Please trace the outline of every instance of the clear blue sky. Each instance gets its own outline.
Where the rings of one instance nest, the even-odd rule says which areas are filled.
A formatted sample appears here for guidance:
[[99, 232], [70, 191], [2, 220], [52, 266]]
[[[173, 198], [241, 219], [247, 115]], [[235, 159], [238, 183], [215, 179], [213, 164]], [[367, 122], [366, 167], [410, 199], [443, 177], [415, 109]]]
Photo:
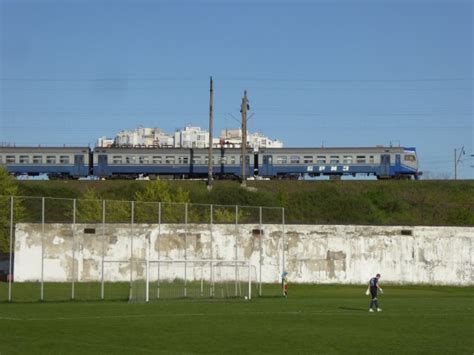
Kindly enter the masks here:
[[0, 71], [0, 142], [16, 144], [93, 145], [98, 136], [113, 137], [118, 130], [132, 129], [139, 125], [160, 127], [169, 132], [189, 124], [208, 128], [209, 75], [215, 79], [215, 136], [223, 129], [236, 127], [243, 90], [247, 89], [253, 116], [249, 122], [249, 129], [283, 141], [288, 146], [357, 146], [390, 145], [415, 146], [418, 150], [422, 170], [435, 177], [453, 176], [453, 150], [464, 145], [466, 151], [459, 168], [461, 178], [474, 178], [473, 107], [473, 0], [330, 1], [99, 1], [46, 1], [0, 0], [0, 38], [1, 42]]

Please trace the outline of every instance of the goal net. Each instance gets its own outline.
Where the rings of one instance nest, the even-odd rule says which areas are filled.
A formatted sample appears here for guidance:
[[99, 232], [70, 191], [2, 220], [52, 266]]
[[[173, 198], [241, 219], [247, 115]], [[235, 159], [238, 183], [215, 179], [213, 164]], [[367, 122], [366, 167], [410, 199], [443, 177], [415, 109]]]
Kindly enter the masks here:
[[181, 298], [242, 298], [251, 299], [252, 295], [257, 289], [257, 281], [256, 268], [247, 261], [205, 260], [134, 260], [131, 285], [130, 290], [130, 301], [141, 302], [158, 299]]

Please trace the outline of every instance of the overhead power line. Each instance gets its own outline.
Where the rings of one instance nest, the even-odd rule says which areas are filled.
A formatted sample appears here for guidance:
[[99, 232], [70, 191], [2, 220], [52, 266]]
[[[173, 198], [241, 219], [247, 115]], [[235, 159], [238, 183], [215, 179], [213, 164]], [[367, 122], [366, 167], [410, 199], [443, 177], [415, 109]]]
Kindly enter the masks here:
[[257, 81], [280, 82], [442, 82], [465, 81], [473, 81], [474, 78], [460, 77], [455, 78], [409, 78], [405, 79], [371, 78], [362, 79], [344, 78], [315, 79], [312, 78], [308, 79], [303, 79], [271, 78], [243, 78], [239, 79], [235, 78], [220, 78], [221, 80], [244, 81], [248, 82], [251, 81]]
[[[463, 91], [470, 92], [474, 88], [464, 87], [424, 87], [420, 88], [412, 87], [400, 87], [396, 88], [384, 87], [366, 87], [362, 88], [358, 87], [342, 87], [342, 86], [327, 88], [329, 87], [294, 87], [296, 86], [286, 87], [256, 86], [250, 85], [251, 90], [277, 90], [285, 91], [289, 90], [301, 92], [306, 92], [323, 91], [326, 93], [334, 91], [338, 93], [342, 91], [357, 92], [373, 92], [377, 93], [405, 92], [412, 92], [425, 93], [449, 91]], [[5, 92], [12, 91], [53, 92], [57, 91], [62, 92], [85, 92], [110, 91], [156, 91], [160, 90], [167, 91], [174, 89], [180, 90], [189, 89], [201, 90], [203, 86], [195, 85], [178, 86], [174, 85], [165, 85], [161, 87], [136, 87], [128, 86], [118, 86], [114, 87], [110, 86], [96, 87], [65, 87], [61, 86], [55, 87], [4, 87], [1, 89]], [[221, 85], [220, 89], [239, 89], [239, 86], [233, 86]]]
[[[412, 78], [400, 79], [378, 78], [355, 79], [353, 78], [329, 78], [325, 79], [321, 78], [300, 79], [253, 77], [242, 78], [220, 77], [219, 81], [243, 81], [247, 82], [251, 81], [264, 82], [262, 81], [273, 82], [308, 82], [306, 83], [315, 82], [444, 82], [467, 81], [473, 81], [474, 78], [463, 77], [441, 78]], [[98, 78], [51, 78], [44, 77], [40, 78], [26, 77], [0, 77], [0, 81], [20, 81], [69, 82], [73, 81], [80, 82], [96, 82], [119, 81], [125, 82], [130, 81], [199, 81], [205, 78], [154, 77], [120, 77]]]

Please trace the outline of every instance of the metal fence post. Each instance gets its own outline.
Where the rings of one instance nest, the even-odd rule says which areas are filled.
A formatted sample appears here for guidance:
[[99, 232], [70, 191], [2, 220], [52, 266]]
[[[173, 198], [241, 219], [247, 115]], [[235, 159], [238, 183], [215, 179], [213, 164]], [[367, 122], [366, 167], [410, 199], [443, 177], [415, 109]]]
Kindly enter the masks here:
[[13, 269], [12, 265], [13, 257], [13, 231], [14, 209], [14, 197], [10, 195], [10, 232], [9, 253], [9, 272], [8, 277], [9, 275], [8, 282], [8, 301], [11, 302], [12, 300], [12, 287]]
[[[210, 254], [211, 252], [210, 259], [212, 260], [214, 259], [213, 244], [214, 240], [213, 239], [213, 206], [211, 203], [210, 208], [210, 243], [211, 247]], [[210, 272], [211, 280], [210, 295], [212, 297], [214, 297], [214, 272], [213, 263], [211, 260], [210, 265]]]
[[157, 298], [160, 298], [160, 249], [161, 229], [161, 202], [159, 202], [158, 205], [158, 227], [157, 246], [158, 259], [157, 272]]
[[42, 197], [42, 227], [41, 248], [41, 275], [40, 296], [40, 300], [43, 301], [44, 299], [44, 246], [45, 218], [45, 197]]
[[249, 260], [248, 262], [248, 298], [250, 301], [251, 297], [251, 264]]
[[73, 211], [72, 232], [72, 269], [71, 267], [72, 273], [71, 296], [71, 299], [74, 300], [75, 298], [75, 251], [76, 247], [75, 234], [76, 212], [76, 199], [73, 199]]
[[161, 255], [160, 250], [161, 230], [161, 202], [158, 202], [158, 238], [157, 242], [158, 262], [158, 277], [156, 287], [156, 298], [160, 298], [160, 261]]
[[146, 275], [145, 294], [145, 300], [148, 304], [149, 300], [149, 273], [150, 259], [151, 239], [151, 233], [148, 237], [147, 247], [146, 256]]
[[185, 224], [184, 249], [185, 247], [184, 254], [184, 260], [185, 258], [184, 266], [185, 264], [184, 271], [184, 297], [187, 297], [187, 244], [188, 224], [188, 203], [185, 203]]
[[[238, 259], [237, 241], [238, 233], [238, 205], [236, 205], [235, 208], [235, 223], [234, 242], [234, 257], [235, 261], [239, 260]], [[238, 296], [238, 268], [237, 261], [235, 264], [235, 291], [234, 296]]]
[[203, 297], [204, 295], [204, 285], [203, 274], [203, 270], [204, 264], [202, 263], [200, 264], [201, 268], [199, 269], [201, 269], [200, 292], [200, 296]]
[[259, 232], [260, 237], [259, 254], [260, 252], [259, 269], [259, 296], [262, 296], [262, 269], [263, 257], [262, 242], [263, 238], [262, 223], [262, 208], [260, 205], [259, 210], [259, 228], [260, 234]]
[[134, 230], [134, 201], [131, 201], [131, 233], [130, 240], [131, 238], [130, 247], [131, 249], [130, 254], [130, 284], [129, 289], [130, 287], [129, 294], [129, 300], [133, 300], [133, 264], [134, 259], [133, 250], [133, 244], [134, 236], [133, 238]]
[[285, 210], [286, 209], [282, 208], [282, 271], [281, 275], [282, 274], [286, 271], [285, 264], [285, 257], [286, 247], [285, 228]]
[[104, 284], [105, 280], [104, 274], [105, 268], [104, 269], [105, 259], [105, 234], [106, 212], [106, 200], [102, 200], [102, 237], [101, 268], [101, 299], [104, 300], [105, 296], [105, 288]]

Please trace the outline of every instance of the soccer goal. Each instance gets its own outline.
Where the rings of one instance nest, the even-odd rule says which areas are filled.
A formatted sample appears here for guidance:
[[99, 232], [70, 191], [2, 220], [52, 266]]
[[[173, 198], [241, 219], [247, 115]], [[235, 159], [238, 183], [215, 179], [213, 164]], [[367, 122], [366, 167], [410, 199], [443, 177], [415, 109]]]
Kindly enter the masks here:
[[252, 289], [257, 291], [257, 280], [256, 269], [249, 261], [233, 260], [229, 261], [223, 260], [134, 260], [135, 271], [131, 282], [130, 295], [130, 301], [145, 302], [157, 299], [182, 298], [242, 298], [250, 300], [252, 296]]

